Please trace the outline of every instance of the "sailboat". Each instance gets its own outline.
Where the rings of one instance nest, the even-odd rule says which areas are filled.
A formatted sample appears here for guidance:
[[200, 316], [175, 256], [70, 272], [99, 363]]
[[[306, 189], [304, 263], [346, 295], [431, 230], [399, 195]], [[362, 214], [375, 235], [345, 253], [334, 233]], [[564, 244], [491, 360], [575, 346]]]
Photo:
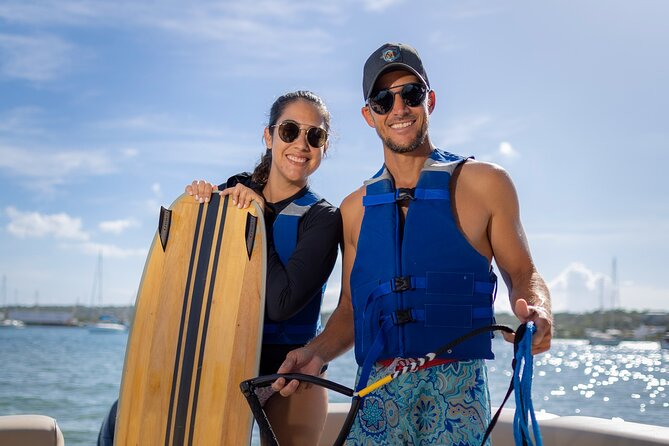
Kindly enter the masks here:
[[660, 339], [660, 344], [661, 348], [665, 349], [669, 349], [669, 331], [668, 329], [665, 333], [664, 337]]
[[0, 318], [0, 328], [23, 328], [25, 325], [23, 321], [15, 319], [12, 319], [8, 317], [9, 314], [7, 304], [6, 276], [3, 274], [2, 287], [2, 294], [3, 298], [2, 303], [2, 318]]
[[[586, 335], [591, 345], [617, 346], [620, 342], [622, 338], [622, 331], [612, 328], [605, 328], [605, 324], [609, 326], [614, 325], [612, 318], [615, 313], [609, 312], [609, 316], [608, 321], [605, 320], [604, 303], [604, 281], [600, 281], [600, 311], [601, 329], [586, 329]], [[611, 280], [612, 284], [611, 297], [611, 311], [616, 309], [618, 298], [617, 275], [617, 263], [615, 258], [613, 258]]]
[[[88, 326], [89, 332], [94, 333], [122, 333], [128, 331], [128, 326], [113, 315], [103, 315], [105, 314], [99, 316], [97, 321]], [[94, 302], [96, 301], [101, 308], [102, 300], [102, 252], [100, 252], [94, 277], [93, 288], [91, 296], [91, 307], [93, 307]]]

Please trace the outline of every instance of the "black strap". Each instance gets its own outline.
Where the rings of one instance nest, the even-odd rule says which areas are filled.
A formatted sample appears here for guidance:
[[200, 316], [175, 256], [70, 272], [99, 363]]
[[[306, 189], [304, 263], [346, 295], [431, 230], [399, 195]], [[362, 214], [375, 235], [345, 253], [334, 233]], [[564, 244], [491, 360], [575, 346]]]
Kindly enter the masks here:
[[[352, 398], [350, 409], [337, 438], [333, 446], [342, 446], [346, 439], [354, 422], [363, 399], [354, 395], [354, 390], [342, 385], [316, 376], [297, 373], [276, 374], [257, 377], [241, 382], [240, 387], [248, 402], [254, 417], [258, 423], [261, 437], [264, 443], [270, 446], [279, 446], [278, 442], [265, 413], [255, 393], [255, 388], [267, 387], [279, 378], [283, 378], [289, 381], [294, 379], [321, 386]], [[486, 332], [499, 331], [516, 334], [514, 341], [514, 357], [511, 368], [515, 371], [516, 362], [515, 358], [519, 343], [525, 332], [525, 324], [520, 325], [515, 333], [509, 326], [494, 324], [489, 326], [478, 328], [446, 344], [430, 354], [434, 358], [443, 353], [448, 352], [461, 343], [473, 337]], [[502, 403], [493, 417], [483, 437], [482, 445], [484, 445], [497, 422], [503, 408], [514, 388], [513, 375], [509, 387]], [[524, 437], [522, 444], [526, 444]]]
[[[497, 422], [504, 406], [508, 400], [511, 394], [514, 390], [514, 378], [513, 373], [508, 388], [502, 402], [498, 408], [486, 430], [481, 445], [484, 446], [486, 442]], [[526, 324], [521, 324], [516, 331], [514, 342], [514, 352], [512, 362], [512, 370], [515, 374], [516, 364], [516, 355], [520, 341], [523, 337], [526, 331]], [[526, 446], [526, 441], [523, 435], [523, 445]]]

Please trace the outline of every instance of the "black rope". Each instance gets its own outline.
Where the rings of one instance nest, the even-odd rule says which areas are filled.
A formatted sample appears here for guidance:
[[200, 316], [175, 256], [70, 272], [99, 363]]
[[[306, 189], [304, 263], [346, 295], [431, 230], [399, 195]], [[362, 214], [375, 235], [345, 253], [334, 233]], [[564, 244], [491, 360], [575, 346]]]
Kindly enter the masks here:
[[[363, 399], [352, 389], [332, 381], [315, 376], [298, 373], [290, 373], [286, 374], [276, 374], [261, 376], [240, 382], [240, 387], [248, 402], [254, 417], [258, 423], [261, 437], [268, 446], [279, 446], [278, 442], [265, 413], [259, 401], [255, 389], [269, 386], [278, 379], [296, 380], [321, 386], [352, 398], [350, 410], [343, 424], [339, 434], [333, 446], [342, 446], [347, 438]], [[406, 366], [401, 370], [393, 374], [393, 378], [416, 370], [418, 365], [425, 365], [444, 353], [449, 353], [456, 346], [480, 334], [497, 331], [501, 331], [512, 334], [516, 334], [514, 341], [514, 358], [512, 362], [512, 370], [515, 370], [516, 363], [515, 354], [518, 349], [518, 345], [526, 330], [526, 324], [521, 324], [516, 331], [505, 325], [494, 324], [489, 326], [479, 328], [459, 337]], [[512, 377], [509, 387], [502, 403], [493, 417], [483, 437], [482, 445], [485, 443], [497, 422], [503, 408], [514, 388]]]

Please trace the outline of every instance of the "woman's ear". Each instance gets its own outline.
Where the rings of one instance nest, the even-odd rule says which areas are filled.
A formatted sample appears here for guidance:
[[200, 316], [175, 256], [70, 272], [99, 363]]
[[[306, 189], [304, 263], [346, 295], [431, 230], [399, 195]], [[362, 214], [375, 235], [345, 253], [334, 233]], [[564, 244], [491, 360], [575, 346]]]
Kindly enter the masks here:
[[272, 135], [269, 127], [265, 127], [263, 134], [263, 139], [265, 143], [267, 150], [271, 150], [272, 146]]

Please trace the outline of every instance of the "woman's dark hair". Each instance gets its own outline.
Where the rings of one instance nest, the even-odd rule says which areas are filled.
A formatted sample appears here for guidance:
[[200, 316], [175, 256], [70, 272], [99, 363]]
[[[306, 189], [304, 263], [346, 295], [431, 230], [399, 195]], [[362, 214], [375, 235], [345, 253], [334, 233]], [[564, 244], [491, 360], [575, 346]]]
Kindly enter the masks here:
[[[310, 91], [301, 90], [287, 93], [278, 97], [271, 106], [267, 127], [272, 128], [284, 112], [287, 106], [299, 100], [304, 100], [313, 104], [321, 113], [324, 123], [325, 129], [330, 131], [330, 114], [323, 100], [317, 95]], [[260, 186], [264, 186], [267, 182], [271, 166], [271, 150], [267, 149], [261, 157], [252, 174], [252, 181]]]

